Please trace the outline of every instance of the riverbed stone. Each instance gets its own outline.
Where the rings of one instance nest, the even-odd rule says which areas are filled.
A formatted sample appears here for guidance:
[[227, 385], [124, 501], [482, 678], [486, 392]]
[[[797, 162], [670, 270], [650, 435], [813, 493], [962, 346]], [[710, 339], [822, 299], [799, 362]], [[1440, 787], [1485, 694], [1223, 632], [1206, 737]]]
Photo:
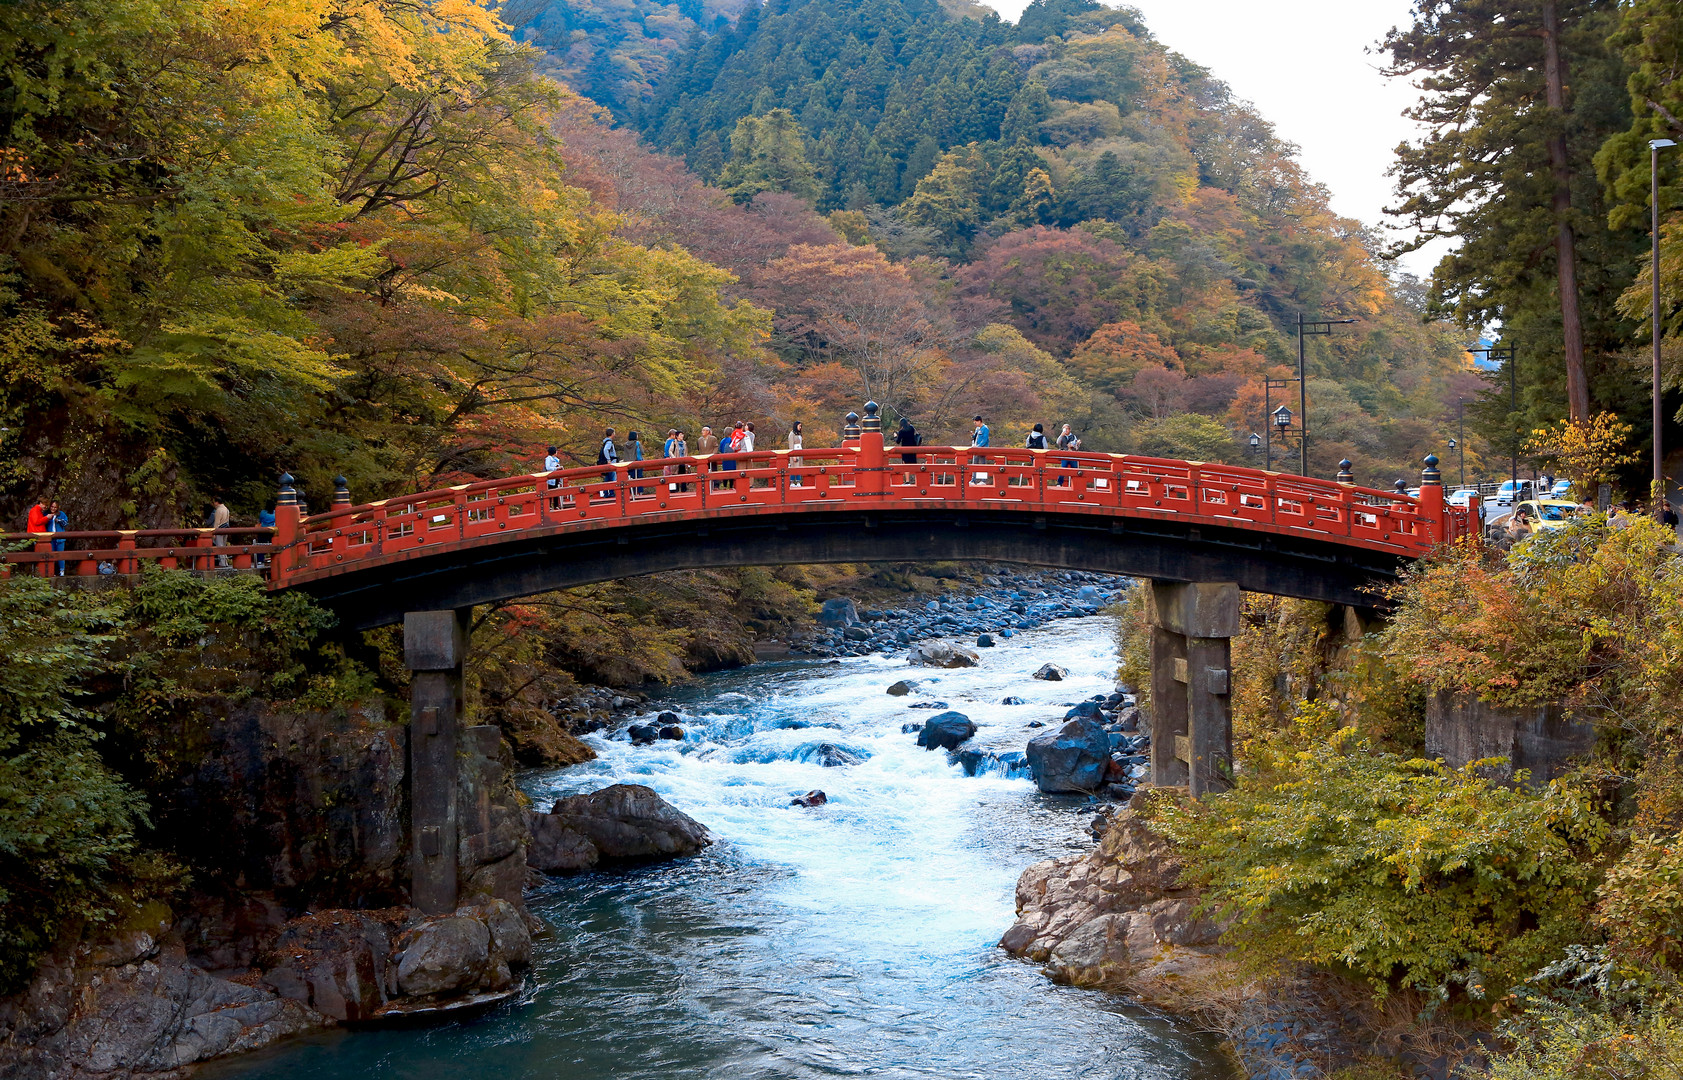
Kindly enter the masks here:
[[791, 806], [798, 806], [810, 808], [824, 805], [828, 802], [826, 792], [816, 789], [808, 792], [804, 795], [795, 797], [791, 802]]
[[913, 680], [898, 680], [887, 688], [886, 693], [892, 696], [905, 696], [911, 693], [918, 687], [919, 683]]
[[906, 658], [912, 665], [943, 668], [959, 668], [976, 666], [980, 659], [976, 653], [948, 642], [926, 642], [911, 649]]
[[426, 920], [407, 934], [401, 943], [402, 951], [398, 964], [397, 981], [400, 992], [405, 996], [439, 997], [469, 991], [481, 984], [491, 962], [491, 935], [485, 924], [477, 919], [454, 914]]
[[528, 865], [545, 873], [556, 874], [583, 871], [592, 867], [600, 860], [600, 852], [587, 836], [563, 824], [554, 815], [528, 811], [527, 820], [531, 838], [526, 854]]
[[923, 725], [916, 744], [930, 750], [938, 748], [956, 750], [959, 745], [974, 736], [977, 730], [976, 726], [964, 713], [949, 711], [933, 717]]
[[854, 601], [847, 597], [836, 597], [823, 602], [816, 619], [818, 625], [831, 628], [844, 629], [858, 625], [861, 621]]
[[589, 839], [603, 859], [666, 859], [694, 855], [712, 842], [704, 826], [664, 801], [655, 791], [643, 785], [617, 784], [595, 792], [557, 800], [550, 813], [559, 824]]
[[1068, 674], [1068, 670], [1051, 662], [1043, 665], [1032, 674], [1034, 679], [1046, 681], [1062, 681]]
[[1108, 734], [1099, 723], [1084, 717], [1069, 721], [1056, 731], [1035, 737], [1027, 744], [1026, 757], [1039, 791], [1050, 793], [1072, 793], [1097, 791], [1104, 785], [1111, 754]]

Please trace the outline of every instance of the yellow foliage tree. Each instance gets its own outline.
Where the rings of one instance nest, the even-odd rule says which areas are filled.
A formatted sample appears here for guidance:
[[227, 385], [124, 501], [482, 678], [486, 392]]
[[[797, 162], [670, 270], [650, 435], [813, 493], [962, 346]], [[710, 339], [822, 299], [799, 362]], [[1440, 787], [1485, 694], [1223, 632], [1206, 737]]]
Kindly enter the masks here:
[[1527, 453], [1557, 465], [1571, 477], [1579, 496], [1585, 496], [1598, 484], [1611, 481], [1617, 469], [1636, 460], [1638, 456], [1625, 449], [1633, 429], [1611, 412], [1603, 412], [1583, 421], [1563, 419], [1548, 427], [1535, 429], [1525, 447]]

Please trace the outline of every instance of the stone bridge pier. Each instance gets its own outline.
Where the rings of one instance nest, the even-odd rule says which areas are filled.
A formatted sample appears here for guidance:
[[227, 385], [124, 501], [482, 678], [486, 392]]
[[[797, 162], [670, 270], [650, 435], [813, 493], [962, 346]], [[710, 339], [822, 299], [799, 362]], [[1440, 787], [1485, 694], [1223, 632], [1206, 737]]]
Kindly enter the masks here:
[[411, 902], [428, 915], [454, 912], [458, 898], [458, 737], [463, 709], [463, 677], [472, 608], [453, 610], [408, 612], [404, 619], [404, 655], [411, 677], [410, 767], [411, 849]]
[[1239, 631], [1240, 591], [1236, 583], [1150, 582], [1147, 612], [1151, 628], [1152, 739], [1150, 749], [1151, 781], [1154, 785], [1188, 787], [1192, 798], [1229, 789], [1232, 777], [1231, 640]]

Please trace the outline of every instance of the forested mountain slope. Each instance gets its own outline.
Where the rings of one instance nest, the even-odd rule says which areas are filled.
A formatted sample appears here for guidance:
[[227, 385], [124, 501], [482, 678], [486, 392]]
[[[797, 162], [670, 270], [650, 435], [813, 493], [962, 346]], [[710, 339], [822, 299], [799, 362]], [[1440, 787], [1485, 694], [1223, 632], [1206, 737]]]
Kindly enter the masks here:
[[[646, 139], [746, 206], [775, 193], [792, 196], [826, 213], [849, 241], [880, 250], [939, 311], [949, 355], [976, 346], [969, 328], [1005, 323], [1070, 379], [1058, 416], [1088, 428], [1105, 447], [1243, 458], [1239, 440], [1263, 424], [1261, 379], [1295, 365], [1296, 342], [1286, 329], [1296, 316], [1359, 319], [1350, 330], [1309, 342], [1315, 468], [1327, 472], [1345, 455], [1393, 477], [1441, 442], [1443, 421], [1475, 388], [1456, 334], [1421, 322], [1418, 289], [1400, 298], [1356, 222], [1337, 218], [1268, 124], [1208, 73], [1157, 43], [1135, 14], [1080, 0], [1035, 0], [1018, 24], [952, 14], [934, 0], [777, 0], [745, 9], [736, 24], [693, 34], [645, 99], [605, 102], [633, 121]], [[777, 316], [779, 358], [801, 373], [844, 358], [849, 348], [818, 327], [829, 315], [812, 312], [810, 288], [779, 298], [779, 284], [807, 272], [787, 264], [774, 275], [748, 270]], [[911, 389], [888, 405], [948, 430], [961, 426], [970, 406]], [[833, 263], [864, 256], [807, 252], [796, 259]]]

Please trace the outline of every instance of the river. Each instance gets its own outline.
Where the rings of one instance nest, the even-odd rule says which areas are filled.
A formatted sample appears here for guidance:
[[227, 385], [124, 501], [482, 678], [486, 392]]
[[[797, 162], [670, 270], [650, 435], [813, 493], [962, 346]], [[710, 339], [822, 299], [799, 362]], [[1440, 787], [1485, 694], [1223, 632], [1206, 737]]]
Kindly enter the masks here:
[[[522, 785], [537, 803], [622, 781], [646, 784], [710, 828], [719, 842], [691, 861], [554, 880], [529, 899], [554, 931], [541, 939], [523, 998], [476, 1021], [423, 1029], [329, 1033], [207, 1068], [199, 1076], [248, 1080], [629, 1080], [776, 1080], [844, 1076], [1060, 1080], [1227, 1080], [1235, 1074], [1211, 1037], [1108, 995], [1052, 985], [1034, 966], [1006, 957], [994, 944], [1012, 920], [1015, 881], [1029, 863], [1090, 847], [1084, 800], [1039, 795], [1025, 777], [967, 776], [940, 751], [924, 751], [900, 726], [935, 714], [910, 705], [939, 699], [973, 718], [982, 749], [1022, 750], [1033, 720], [1058, 721], [1066, 704], [1112, 689], [1116, 658], [1109, 619], [1062, 621], [1000, 642], [975, 669], [919, 670], [885, 657], [765, 664], [701, 679], [672, 697], [686, 715], [687, 740], [640, 747], [592, 736], [601, 760], [568, 770], [528, 773]], [[1048, 660], [1070, 670], [1065, 682], [1036, 682], [1030, 673]], [[836, 768], [817, 763], [825, 743], [861, 760]], [[907, 677], [926, 680], [918, 695], [893, 698], [885, 688]], [[816, 788], [828, 793], [827, 806], [790, 807], [790, 798]]]

